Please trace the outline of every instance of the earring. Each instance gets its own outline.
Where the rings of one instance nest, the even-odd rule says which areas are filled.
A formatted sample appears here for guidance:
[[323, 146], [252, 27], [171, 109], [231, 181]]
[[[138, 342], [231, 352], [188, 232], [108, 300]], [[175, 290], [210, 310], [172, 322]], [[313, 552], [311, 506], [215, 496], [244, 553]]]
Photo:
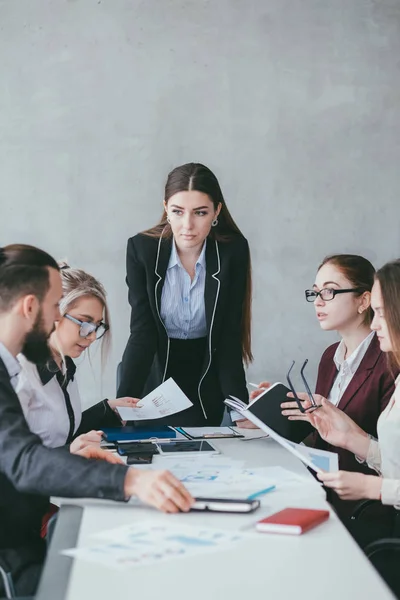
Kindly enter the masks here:
[[363, 309], [361, 308], [358, 310], [359, 314], [362, 314], [363, 313]]
[[218, 225], [218, 220], [217, 218], [212, 221], [212, 226], [215, 227]]
[[170, 225], [170, 219], [167, 215], [167, 221]]

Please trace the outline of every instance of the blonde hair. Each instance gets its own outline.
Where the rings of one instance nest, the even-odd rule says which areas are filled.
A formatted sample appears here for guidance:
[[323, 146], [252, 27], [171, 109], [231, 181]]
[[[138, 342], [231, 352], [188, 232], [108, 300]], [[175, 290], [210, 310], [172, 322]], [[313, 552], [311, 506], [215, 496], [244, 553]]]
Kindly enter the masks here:
[[69, 312], [76, 305], [80, 298], [90, 296], [98, 299], [104, 307], [104, 316], [105, 322], [110, 326], [101, 339], [101, 358], [104, 365], [110, 349], [111, 339], [110, 316], [107, 301], [107, 295], [104, 287], [98, 280], [88, 273], [81, 269], [72, 268], [64, 261], [60, 261], [59, 265], [63, 291], [63, 296], [60, 302], [59, 308], [62, 316]]

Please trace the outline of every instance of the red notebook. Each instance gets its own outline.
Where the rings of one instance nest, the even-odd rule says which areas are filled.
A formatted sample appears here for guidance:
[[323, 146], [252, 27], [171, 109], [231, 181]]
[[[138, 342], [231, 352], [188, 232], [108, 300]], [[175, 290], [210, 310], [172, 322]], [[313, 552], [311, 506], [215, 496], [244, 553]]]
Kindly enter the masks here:
[[321, 510], [298, 508], [287, 508], [257, 522], [256, 527], [257, 530], [263, 532], [290, 534], [295, 535], [299, 535], [303, 533], [325, 521], [329, 518], [329, 511], [325, 510]]

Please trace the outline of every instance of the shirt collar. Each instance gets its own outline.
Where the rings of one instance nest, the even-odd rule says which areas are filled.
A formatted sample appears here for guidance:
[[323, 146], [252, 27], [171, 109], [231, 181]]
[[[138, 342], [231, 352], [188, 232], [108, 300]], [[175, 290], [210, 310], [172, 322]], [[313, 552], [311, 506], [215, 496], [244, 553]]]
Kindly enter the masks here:
[[346, 347], [342, 339], [337, 348], [333, 359], [337, 369], [339, 370], [348, 369], [352, 375], [356, 372], [375, 334], [374, 332], [371, 332], [359, 345], [347, 359], [344, 358], [346, 350]]
[[[175, 241], [173, 238], [172, 248], [170, 257], [167, 269], [170, 269], [176, 266], [183, 268], [176, 247]], [[205, 269], [205, 256], [206, 246], [207, 240], [205, 240], [200, 254], [196, 262], [196, 268], [197, 265], [201, 266]]]
[[10, 352], [5, 345], [0, 342], [0, 358], [2, 359], [11, 379], [17, 376], [21, 372], [21, 367], [18, 361]]
[[67, 386], [70, 381], [73, 381], [76, 369], [76, 365], [69, 356], [65, 357], [65, 361], [66, 369], [64, 374], [62, 372], [55, 361], [53, 359], [44, 365], [38, 365], [37, 370], [41, 381], [44, 386], [55, 376], [60, 377], [65, 377], [65, 382]]

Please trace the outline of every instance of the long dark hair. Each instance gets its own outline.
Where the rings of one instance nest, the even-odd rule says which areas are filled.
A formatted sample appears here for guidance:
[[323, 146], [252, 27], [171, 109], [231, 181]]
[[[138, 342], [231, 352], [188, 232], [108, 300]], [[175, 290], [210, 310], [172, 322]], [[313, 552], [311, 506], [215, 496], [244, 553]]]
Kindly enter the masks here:
[[[374, 281], [375, 273], [375, 269], [371, 262], [362, 256], [350, 254], [338, 254], [325, 257], [319, 266], [318, 271], [326, 264], [332, 264], [346, 277], [354, 288], [358, 288], [360, 291], [354, 293], [360, 297], [364, 292], [371, 292]], [[363, 323], [368, 326], [372, 323], [373, 311], [370, 305], [365, 311]]]
[[[220, 242], [228, 242], [238, 236], [243, 235], [233, 219], [228, 209], [217, 178], [211, 170], [203, 164], [195, 163], [188, 163], [177, 167], [169, 173], [165, 187], [164, 200], [166, 205], [171, 197], [182, 191], [197, 191], [206, 194], [213, 204], [216, 211], [220, 203], [221, 208], [218, 218], [218, 226], [212, 227], [209, 234], [210, 238]], [[242, 321], [242, 355], [247, 365], [253, 358], [251, 350], [251, 302], [252, 296], [251, 263], [249, 258], [245, 297], [243, 302]], [[164, 208], [160, 221], [153, 227], [141, 233], [154, 238], [171, 238], [172, 230], [167, 220], [167, 214]]]
[[375, 279], [379, 282], [381, 289], [385, 319], [387, 323], [393, 349], [389, 354], [390, 365], [396, 370], [400, 369], [400, 306], [399, 302], [400, 294], [400, 259], [387, 263], [376, 272]]

